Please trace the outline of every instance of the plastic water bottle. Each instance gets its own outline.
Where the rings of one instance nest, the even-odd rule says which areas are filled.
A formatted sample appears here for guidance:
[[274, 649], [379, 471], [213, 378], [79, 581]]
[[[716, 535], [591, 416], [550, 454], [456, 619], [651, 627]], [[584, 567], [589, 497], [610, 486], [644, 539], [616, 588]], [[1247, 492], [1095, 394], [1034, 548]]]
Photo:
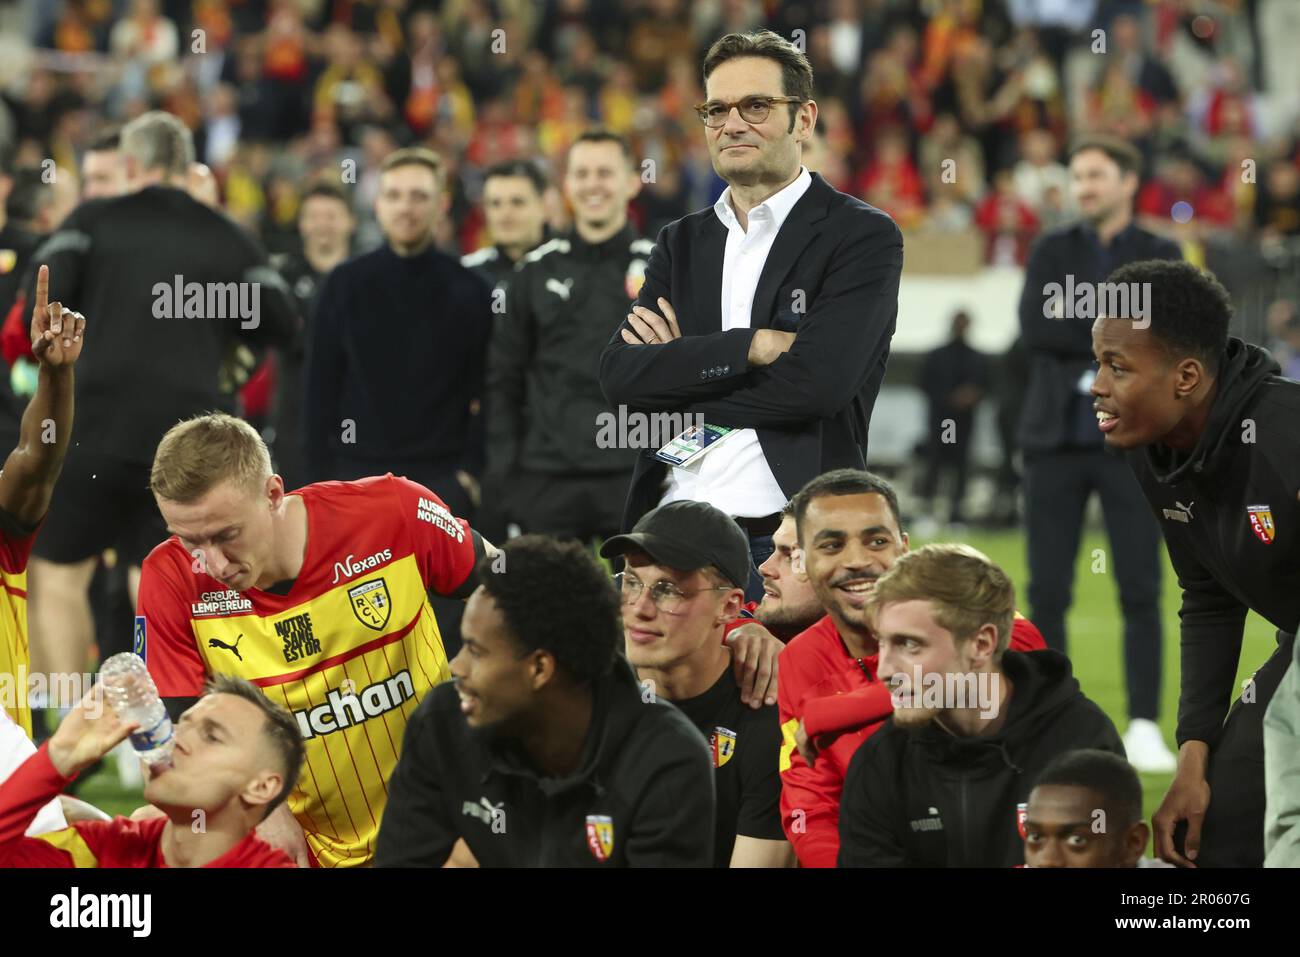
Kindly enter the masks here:
[[121, 722], [137, 722], [140, 728], [130, 735], [130, 741], [140, 759], [149, 765], [170, 764], [174, 741], [172, 723], [143, 659], [131, 652], [123, 652], [111, 657], [102, 664], [99, 673], [107, 702]]

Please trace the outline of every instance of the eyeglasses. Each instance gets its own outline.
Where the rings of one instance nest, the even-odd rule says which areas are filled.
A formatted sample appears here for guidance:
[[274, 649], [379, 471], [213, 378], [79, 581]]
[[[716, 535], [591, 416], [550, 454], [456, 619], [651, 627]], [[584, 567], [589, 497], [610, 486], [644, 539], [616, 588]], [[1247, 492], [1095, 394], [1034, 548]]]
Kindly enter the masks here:
[[[657, 609], [666, 614], [677, 614], [682, 603], [703, 592], [712, 591], [731, 591], [733, 586], [719, 586], [711, 588], [704, 588], [688, 593], [683, 592], [670, 582], [665, 580], [661, 580], [650, 586], [650, 595]], [[613, 576], [613, 580], [620, 593], [623, 605], [636, 604], [640, 599], [646, 583], [624, 571]]]
[[695, 110], [703, 123], [710, 128], [719, 128], [724, 126], [733, 108], [739, 108], [741, 118], [751, 124], [761, 124], [766, 120], [773, 105], [780, 103], [802, 103], [807, 102], [804, 98], [788, 96], [773, 97], [752, 95], [735, 102], [711, 101], [696, 105]]

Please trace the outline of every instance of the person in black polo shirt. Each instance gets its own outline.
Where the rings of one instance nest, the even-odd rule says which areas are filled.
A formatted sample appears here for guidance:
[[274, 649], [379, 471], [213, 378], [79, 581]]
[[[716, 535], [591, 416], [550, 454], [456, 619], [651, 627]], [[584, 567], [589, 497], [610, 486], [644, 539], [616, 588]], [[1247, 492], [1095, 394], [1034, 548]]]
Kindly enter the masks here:
[[429, 691], [409, 721], [378, 836], [376, 866], [707, 866], [713, 855], [714, 790], [707, 749], [698, 731], [673, 707], [646, 695], [619, 650], [618, 596], [596, 559], [581, 545], [522, 535], [478, 563], [479, 586], [469, 599], [463, 621], [463, 648], [451, 663], [452, 680]]
[[717, 807], [714, 866], [792, 866], [795, 857], [781, 827], [779, 759], [781, 736], [776, 706], [767, 705], [755, 710], [743, 704], [727, 648], [722, 643], [723, 628], [740, 613], [751, 560], [747, 536], [729, 516], [704, 502], [678, 501], [656, 508], [640, 518], [632, 532], [610, 538], [600, 548], [603, 557], [624, 556], [628, 565], [618, 576], [627, 654], [647, 692], [672, 701], [708, 739], [716, 774]]
[[1097, 296], [1087, 296], [1115, 267], [1142, 259], [1181, 259], [1178, 246], [1134, 225], [1131, 206], [1139, 181], [1140, 154], [1130, 143], [1099, 135], [1078, 141], [1071, 150], [1070, 181], [1083, 220], [1042, 235], [1031, 250], [1018, 312], [1029, 363], [1029, 379], [1019, 429], [1024, 465], [1030, 613], [1050, 649], [1067, 652], [1065, 627], [1086, 507], [1094, 492], [1099, 496], [1110, 546], [1105, 569], [1116, 579], [1124, 622], [1124, 661], [1130, 721], [1124, 740], [1128, 758], [1139, 771], [1168, 772], [1176, 764], [1156, 725], [1161, 678], [1162, 632], [1159, 606], [1161, 563], [1159, 528], [1147, 510], [1138, 484], [1120, 457], [1106, 454], [1096, 426], [1089, 389], [1093, 375], [1091, 327], [1098, 314]]

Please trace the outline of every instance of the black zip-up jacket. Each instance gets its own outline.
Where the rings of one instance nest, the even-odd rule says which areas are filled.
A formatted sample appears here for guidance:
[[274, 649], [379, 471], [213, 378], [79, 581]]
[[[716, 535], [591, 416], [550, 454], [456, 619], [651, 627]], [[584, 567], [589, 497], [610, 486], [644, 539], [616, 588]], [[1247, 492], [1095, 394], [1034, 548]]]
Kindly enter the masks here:
[[1283, 632], [1294, 634], [1300, 626], [1300, 392], [1300, 382], [1279, 377], [1280, 367], [1267, 351], [1233, 337], [1221, 361], [1217, 393], [1201, 439], [1191, 453], [1180, 453], [1157, 443], [1126, 455], [1160, 524], [1182, 592], [1181, 618], [1181, 681], [1177, 743], [1193, 740], [1214, 743], [1233, 697], [1247, 609], [1254, 611]]
[[547, 474], [607, 474], [626, 470], [629, 478], [638, 453], [635, 449], [603, 448], [598, 443], [601, 413], [617, 413], [605, 399], [598, 380], [600, 356], [611, 334], [629, 311], [653, 245], [628, 226], [605, 242], [590, 245], [573, 232], [544, 243], [523, 256], [507, 286], [506, 311], [494, 328], [488, 364], [488, 475], [501, 482], [516, 468]]
[[1057, 283], [1065, 287], [1067, 275], [1073, 275], [1075, 288], [1084, 283], [1101, 283], [1115, 269], [1126, 263], [1151, 259], [1182, 259], [1178, 245], [1132, 224], [1115, 237], [1108, 247], [1102, 247], [1094, 231], [1083, 222], [1075, 222], [1045, 233], [1035, 243], [1029, 254], [1019, 309], [1022, 337], [1029, 360], [1029, 378], [1019, 426], [1018, 438], [1025, 453], [1046, 452], [1075, 448], [1103, 449], [1103, 435], [1097, 430], [1091, 396], [1077, 388], [1082, 376], [1093, 369], [1091, 330], [1095, 317], [1056, 318], [1044, 316], [1047, 284]]
[[375, 860], [376, 866], [441, 866], [460, 837], [481, 866], [706, 866], [712, 864], [715, 810], [714, 771], [706, 740], [683, 714], [665, 701], [643, 701], [643, 691], [629, 665], [620, 657], [610, 674], [596, 683], [592, 722], [578, 770], [562, 779], [540, 777], [517, 749], [470, 730], [459, 709], [459, 698], [451, 681], [433, 689], [416, 709], [406, 730], [401, 757], [388, 785], [388, 802], [379, 832]]
[[1124, 755], [1123, 745], [1111, 720], [1081, 692], [1067, 657], [1053, 650], [1042, 650], [1031, 653], [1004, 652], [1002, 669], [1013, 685], [1006, 722], [994, 734], [959, 738], [935, 723], [913, 730], [899, 729], [892, 718], [857, 750], [847, 772], [840, 811], [840, 867], [1011, 867], [1023, 863], [1023, 840], [1019, 832], [1018, 812], [1047, 763], [1065, 751], [1091, 747]]

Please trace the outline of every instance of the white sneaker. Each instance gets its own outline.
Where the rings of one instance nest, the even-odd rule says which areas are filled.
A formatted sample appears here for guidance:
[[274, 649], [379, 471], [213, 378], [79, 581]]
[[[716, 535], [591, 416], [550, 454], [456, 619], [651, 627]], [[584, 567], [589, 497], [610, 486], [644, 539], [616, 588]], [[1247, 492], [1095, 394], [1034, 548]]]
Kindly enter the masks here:
[[1132, 719], [1123, 738], [1123, 742], [1128, 759], [1135, 769], [1141, 772], [1156, 773], [1167, 773], [1175, 771], [1177, 767], [1177, 757], [1167, 748], [1157, 723], [1147, 719]]

